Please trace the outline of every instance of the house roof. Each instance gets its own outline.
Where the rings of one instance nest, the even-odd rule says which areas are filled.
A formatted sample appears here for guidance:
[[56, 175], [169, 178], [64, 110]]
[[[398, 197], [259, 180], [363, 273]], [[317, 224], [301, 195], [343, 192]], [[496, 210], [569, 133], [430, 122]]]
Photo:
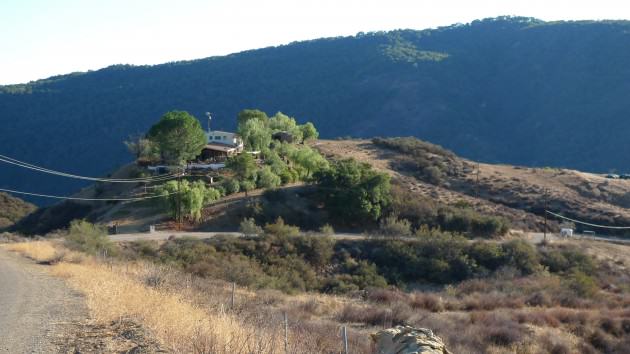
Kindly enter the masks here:
[[231, 152], [236, 150], [236, 147], [218, 143], [207, 143], [204, 149], [216, 151], [227, 152]]
[[238, 135], [238, 134], [234, 132], [230, 132], [217, 130], [212, 130], [214, 131], [206, 132], [206, 134], [213, 135], [232, 135]]

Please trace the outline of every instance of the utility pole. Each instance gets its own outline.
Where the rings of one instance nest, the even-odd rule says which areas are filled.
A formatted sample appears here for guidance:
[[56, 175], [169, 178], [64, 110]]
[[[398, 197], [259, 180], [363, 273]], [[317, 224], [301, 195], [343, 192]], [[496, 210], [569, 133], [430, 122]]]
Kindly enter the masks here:
[[178, 231], [181, 231], [182, 226], [181, 223], [181, 177], [183, 173], [181, 170], [178, 174], [177, 183], [177, 209], [176, 214], [178, 227]]
[[543, 241], [546, 245], [547, 241], [547, 218], [548, 200], [548, 194], [547, 196], [548, 191], [545, 187], [544, 192], [544, 237]]
[[209, 112], [207, 112], [205, 113], [208, 118], [207, 129], [209, 135], [211, 131], [211, 121], [212, 117], [210, 116], [213, 115]]

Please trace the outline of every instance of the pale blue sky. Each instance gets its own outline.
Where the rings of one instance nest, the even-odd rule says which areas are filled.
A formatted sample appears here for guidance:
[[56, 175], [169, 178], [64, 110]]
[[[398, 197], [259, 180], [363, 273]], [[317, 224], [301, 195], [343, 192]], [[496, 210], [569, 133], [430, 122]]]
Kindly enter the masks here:
[[533, 0], [525, 1], [503, 0], [390, 0], [384, 1], [335, 0], [302, 1], [292, 0], [207, 0], [0, 0], [0, 84], [20, 83], [59, 74], [100, 68], [114, 64], [153, 64], [227, 54], [244, 50], [314, 38], [355, 34], [360, 31], [388, 30], [402, 28], [420, 29], [469, 22], [475, 19], [505, 15], [531, 16], [547, 20], [576, 19], [630, 19], [630, 1], [616, 0], [585, 1], [581, 0]]

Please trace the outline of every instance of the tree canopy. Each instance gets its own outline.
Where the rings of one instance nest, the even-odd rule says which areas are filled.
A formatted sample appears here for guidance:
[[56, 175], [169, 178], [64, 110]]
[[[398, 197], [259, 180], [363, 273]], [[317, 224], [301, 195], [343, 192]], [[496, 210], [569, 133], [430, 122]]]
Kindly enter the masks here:
[[378, 220], [390, 202], [390, 176], [373, 170], [369, 164], [358, 162], [352, 159], [333, 162], [329, 169], [322, 170], [315, 175], [317, 179], [323, 200], [331, 213], [341, 221], [349, 221], [358, 222]]
[[197, 181], [191, 182], [184, 180], [179, 183], [176, 181], [170, 181], [158, 187], [155, 191], [156, 195], [163, 196], [163, 198], [158, 198], [166, 210], [168, 210], [172, 217], [176, 217], [178, 212], [178, 204], [181, 208], [182, 215], [184, 215], [193, 221], [199, 221], [201, 217], [201, 211], [204, 205], [221, 197], [221, 193], [217, 190], [211, 187], [206, 186], [203, 181]]
[[188, 113], [183, 111], [171, 111], [163, 115], [158, 123], [152, 126], [148, 134], [148, 138], [158, 146], [162, 157], [168, 163], [181, 164], [198, 156], [203, 148], [207, 144], [207, 139], [199, 121], [194, 117]]
[[254, 159], [252, 155], [248, 153], [243, 153], [229, 159], [226, 163], [226, 167], [232, 170], [235, 174], [238, 179], [243, 180], [247, 180], [251, 179], [255, 176], [255, 172], [257, 167]]

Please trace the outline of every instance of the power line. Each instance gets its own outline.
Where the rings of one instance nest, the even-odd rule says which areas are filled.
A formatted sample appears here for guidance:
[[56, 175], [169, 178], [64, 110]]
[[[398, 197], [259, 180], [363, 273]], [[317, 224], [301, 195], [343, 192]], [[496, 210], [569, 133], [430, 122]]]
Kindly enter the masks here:
[[180, 192], [175, 192], [162, 195], [150, 196], [146, 197], [126, 198], [91, 198], [71, 197], [59, 196], [43, 194], [27, 192], [6, 189], [0, 188], [0, 191], [9, 193], [25, 195], [48, 198], [68, 200], [91, 201], [136, 201], [166, 197], [172, 195], [177, 194]]
[[24, 168], [59, 176], [78, 179], [100, 182], [115, 183], [131, 183], [154, 182], [175, 179], [180, 174], [171, 174], [160, 176], [140, 178], [119, 179], [113, 178], [101, 178], [82, 176], [49, 169], [28, 163], [0, 154], [0, 162], [2, 162], [18, 166]]
[[59, 171], [49, 169], [23, 162], [0, 154], [0, 161], [11, 164], [21, 167], [29, 169], [61, 176], [80, 179], [96, 181], [117, 183], [130, 183], [145, 182], [169, 179], [174, 178], [177, 174], [171, 174], [162, 176], [138, 178], [122, 179], [101, 178], [89, 177], [71, 174]]
[[586, 222], [569, 218], [552, 212], [547, 210], [545, 210], [545, 212], [562, 219], [589, 226], [608, 229], [625, 230], [630, 229], [630, 227], [612, 226], [604, 225], [600, 225]]

